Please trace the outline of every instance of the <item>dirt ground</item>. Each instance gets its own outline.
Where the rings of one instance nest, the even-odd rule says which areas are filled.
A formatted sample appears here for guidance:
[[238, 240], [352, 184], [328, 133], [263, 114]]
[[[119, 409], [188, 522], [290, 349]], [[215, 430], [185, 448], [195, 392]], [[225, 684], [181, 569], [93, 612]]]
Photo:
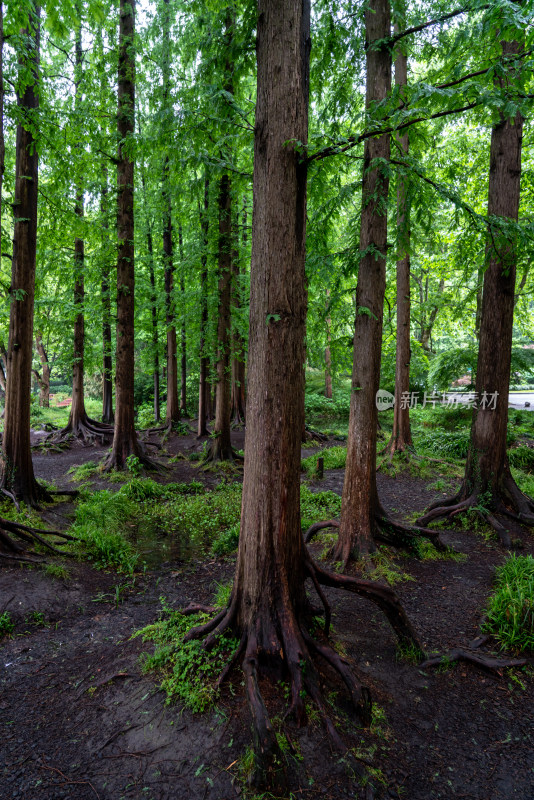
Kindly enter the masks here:
[[[238, 669], [215, 710], [199, 716], [167, 703], [153, 676], [141, 674], [139, 654], [151, 647], [130, 634], [157, 618], [162, 595], [173, 608], [211, 600], [216, 583], [231, 579], [235, 559], [226, 558], [163, 563], [132, 580], [76, 562], [69, 565], [70, 579], [57, 579], [38, 569], [0, 567], [0, 614], [7, 609], [17, 624], [13, 636], [0, 641], [0, 800], [55, 800], [59, 798], [114, 800], [227, 800], [254, 795], [237, 778], [244, 751], [250, 743], [250, 721]], [[332, 750], [319, 722], [300, 730], [287, 722], [289, 740], [298, 743], [303, 760], [296, 760], [293, 797], [307, 800], [376, 797], [416, 800], [467, 798], [473, 800], [533, 800], [534, 796], [534, 689], [531, 672], [486, 673], [464, 663], [444, 669], [425, 669], [398, 659], [393, 633], [379, 611], [361, 599], [348, 594], [330, 592], [335, 640], [343, 647], [359, 679], [371, 689], [378, 720], [368, 731], [349, 725], [339, 711], [337, 722], [348, 744], [358, 748], [359, 761], [341, 760]], [[406, 557], [399, 563], [414, 578], [395, 587], [427, 650], [443, 652], [476, 638], [496, 565], [506, 557], [501, 548], [468, 531], [452, 530], [443, 538], [468, 557], [464, 560], [419, 561]], [[379, 475], [379, 493], [386, 507], [398, 515], [423, 510], [436, 495], [424, 481], [402, 475], [395, 478]], [[104, 448], [75, 446], [61, 453], [33, 455], [37, 476], [71, 488], [66, 472], [70, 466], [103, 457]], [[179, 460], [162, 480], [218, 482], [218, 474], [201, 472], [189, 461]], [[200, 449], [196, 437], [173, 436], [167, 444], [168, 455]], [[67, 525], [73, 513], [72, 503], [59, 503], [44, 516], [55, 525]], [[343, 472], [333, 469], [311, 487], [341, 492]], [[285, 708], [275, 687], [261, 685], [273, 714]], [[518, 529], [523, 553], [534, 553], [534, 537]], [[383, 772], [369, 784], [361, 773], [365, 762]], [[325, 691], [343, 689], [325, 675]], [[236, 432], [233, 445], [243, 447], [243, 433]], [[311, 546], [317, 556], [322, 545]], [[97, 480], [95, 488], [110, 485]]]

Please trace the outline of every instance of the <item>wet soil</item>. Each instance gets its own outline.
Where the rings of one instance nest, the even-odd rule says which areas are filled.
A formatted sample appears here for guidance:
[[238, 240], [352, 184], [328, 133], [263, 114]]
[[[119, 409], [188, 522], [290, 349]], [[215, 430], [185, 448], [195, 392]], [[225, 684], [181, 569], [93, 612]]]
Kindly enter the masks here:
[[[170, 560], [131, 579], [109, 572], [98, 572], [82, 562], [69, 563], [69, 579], [56, 579], [40, 569], [0, 568], [0, 612], [9, 611], [16, 624], [13, 637], [0, 640], [0, 799], [48, 800], [73, 799], [222, 800], [255, 795], [237, 779], [250, 738], [250, 721], [238, 668], [215, 710], [198, 716], [177, 705], [168, 705], [153, 675], [143, 675], [138, 657], [151, 646], [130, 635], [159, 616], [161, 595], [175, 609], [194, 601], [210, 603], [216, 584], [232, 579], [234, 558]], [[367, 732], [350, 723], [340, 711], [332, 710], [348, 744], [358, 749], [358, 756], [382, 771], [383, 783], [375, 777], [373, 790], [360, 775], [363, 761], [344, 762], [332, 751], [321, 724], [312, 720], [307, 728], [296, 730], [289, 721], [285, 730], [304, 760], [292, 762], [295, 770], [294, 798], [401, 798], [405, 800], [467, 799], [474, 800], [532, 800], [534, 796], [533, 718], [534, 684], [531, 671], [497, 674], [483, 672], [466, 663], [440, 670], [425, 669], [398, 659], [393, 633], [379, 611], [358, 597], [330, 591], [335, 640], [342, 647], [359, 679], [370, 687], [380, 720]], [[496, 566], [506, 557], [497, 543], [487, 542], [472, 531], [453, 530], [442, 534], [467, 560], [418, 561], [406, 556], [398, 563], [413, 579], [395, 587], [427, 650], [444, 652], [457, 645], [467, 645], [477, 635]], [[400, 517], [422, 511], [437, 495], [424, 481], [402, 474], [394, 478], [379, 474], [379, 492], [385, 506]], [[60, 453], [33, 453], [37, 475], [71, 489], [69, 467], [102, 458], [106, 448], [74, 446]], [[205, 472], [181, 458], [155, 480], [185, 482], [198, 479], [209, 487], [221, 480], [218, 472]], [[192, 436], [171, 436], [158, 455], [167, 464], [170, 456], [200, 451], [202, 443]], [[66, 525], [73, 516], [73, 504], [60, 503], [43, 513], [50, 522]], [[343, 470], [332, 470], [310, 486], [341, 492]], [[283, 713], [282, 692], [268, 684], [261, 685], [272, 714]], [[526, 531], [516, 530], [523, 552], [534, 553], [534, 540]], [[98, 476], [92, 484], [94, 489], [118, 486]], [[344, 691], [325, 673], [325, 691]], [[243, 432], [236, 431], [233, 446], [243, 447]], [[311, 547], [317, 557], [323, 546], [318, 543]]]

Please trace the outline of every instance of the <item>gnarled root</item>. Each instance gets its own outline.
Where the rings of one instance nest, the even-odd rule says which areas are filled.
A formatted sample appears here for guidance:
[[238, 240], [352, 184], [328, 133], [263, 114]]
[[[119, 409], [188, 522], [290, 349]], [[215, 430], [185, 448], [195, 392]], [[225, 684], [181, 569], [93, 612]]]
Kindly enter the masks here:
[[[403, 646], [407, 646], [423, 658], [423, 652], [417, 636], [395, 593], [389, 588], [373, 582], [327, 572], [314, 563], [307, 552], [304, 557], [304, 576], [310, 578], [325, 609], [325, 634], [312, 635], [309, 625], [309, 613], [307, 608], [295, 609], [289, 600], [287, 586], [282, 586], [278, 598], [257, 613], [253, 622], [244, 629], [240, 628], [237, 595], [233, 591], [227, 607], [205, 623], [191, 629], [185, 639], [203, 639], [203, 648], [209, 649], [220, 635], [229, 629], [241, 635], [238, 650], [219, 676], [218, 687], [222, 684], [241, 657], [247, 696], [252, 719], [255, 755], [254, 785], [259, 788], [267, 787], [279, 792], [286, 784], [285, 763], [262, 696], [259, 683], [259, 671], [269, 666], [286, 672], [290, 683], [291, 701], [286, 717], [291, 715], [299, 726], [306, 724], [307, 718], [304, 698], [305, 692], [317, 708], [333, 746], [342, 753], [347, 750], [330, 717], [322, 695], [316, 661], [326, 665], [340, 677], [346, 688], [354, 711], [364, 725], [370, 724], [372, 704], [369, 690], [356, 680], [347, 660], [339, 655], [328, 640], [330, 609], [322, 587], [327, 586], [347, 590], [366, 598], [377, 605], [383, 611]], [[188, 613], [200, 606], [190, 606], [184, 610]]]
[[511, 546], [511, 540], [509, 532], [505, 526], [496, 518], [495, 514], [500, 514], [526, 525], [534, 525], [534, 501], [519, 489], [510, 472], [506, 470], [496, 490], [490, 493], [487, 489], [484, 493], [481, 489], [469, 490], [465, 481], [457, 494], [450, 499], [432, 504], [424, 515], [416, 523], [420, 525], [424, 525], [441, 518], [451, 519], [458, 514], [463, 512], [474, 511], [496, 532], [502, 545], [507, 548]]
[[70, 554], [59, 549], [46, 540], [45, 536], [53, 536], [61, 538], [66, 541], [73, 541], [77, 539], [71, 535], [58, 531], [53, 531], [34, 528], [8, 520], [0, 518], [0, 559], [6, 561], [15, 561], [23, 563], [35, 563], [43, 559], [40, 554], [28, 549], [28, 545], [38, 543], [52, 553], [60, 555], [68, 555]]
[[456, 661], [462, 660], [489, 671], [500, 673], [502, 669], [507, 668], [524, 666], [527, 662], [527, 659], [502, 658], [489, 654], [483, 653], [476, 649], [464, 648], [455, 648], [448, 653], [430, 658], [423, 662], [419, 667], [424, 668], [443, 665], [447, 665]]
[[225, 461], [237, 464], [242, 464], [245, 459], [234, 450], [232, 446], [223, 446], [217, 436], [209, 441], [209, 443], [206, 455], [203, 460], [201, 465], [205, 465], [221, 461]]
[[[424, 538], [428, 539], [439, 552], [454, 552], [441, 539], [438, 531], [425, 527], [408, 525], [392, 520], [381, 507], [375, 517], [375, 540], [396, 547], [401, 547], [417, 551], [417, 539]], [[309, 544], [318, 532], [326, 528], [339, 528], [339, 520], [329, 520], [315, 523], [304, 533], [304, 541]]]
[[75, 421], [69, 420], [68, 424], [61, 430], [46, 437], [45, 442], [50, 441], [52, 445], [56, 445], [62, 442], [67, 442], [75, 439], [81, 441], [85, 444], [93, 444], [98, 440], [102, 445], [112, 440], [114, 430], [114, 426], [91, 419], [86, 413], [81, 418]]

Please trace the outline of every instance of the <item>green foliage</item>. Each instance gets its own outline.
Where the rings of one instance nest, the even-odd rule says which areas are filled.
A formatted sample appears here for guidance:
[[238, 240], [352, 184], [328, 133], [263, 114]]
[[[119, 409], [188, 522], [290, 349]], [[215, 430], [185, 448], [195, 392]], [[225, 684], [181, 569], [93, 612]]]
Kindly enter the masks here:
[[416, 580], [411, 575], [401, 570], [395, 563], [395, 554], [387, 547], [381, 546], [373, 555], [363, 558], [358, 561], [359, 568], [363, 571], [368, 571], [371, 579], [377, 581], [381, 580], [385, 581], [388, 585], [393, 586], [401, 582], [412, 581]]
[[99, 469], [99, 465], [93, 461], [88, 461], [80, 465], [69, 467], [68, 474], [72, 475], [71, 481], [78, 482], [82, 482], [87, 480], [95, 474]]
[[[162, 678], [161, 687], [166, 692], [168, 701], [179, 699], [194, 712], [201, 712], [213, 705], [218, 693], [215, 680], [222, 671], [237, 648], [238, 640], [225, 633], [217, 638], [215, 646], [208, 651], [202, 645], [201, 639], [185, 642], [184, 638], [190, 629], [208, 620], [210, 616], [203, 614], [185, 616], [169, 608], [162, 597], [163, 608], [162, 619], [134, 633], [134, 637], [141, 636], [143, 641], [151, 641], [156, 645], [153, 655], [146, 654], [142, 660], [142, 667], [144, 672], [156, 671]], [[222, 592], [219, 586], [218, 597], [227, 600], [227, 591]]]
[[126, 467], [131, 474], [135, 477], [139, 476], [141, 474], [143, 467], [142, 463], [138, 456], [133, 455], [135, 454], [130, 454], [126, 459]]
[[522, 445], [511, 449], [508, 452], [508, 456], [510, 465], [525, 472], [530, 473], [534, 472], [534, 448]]
[[14, 629], [15, 625], [10, 616], [9, 612], [5, 611], [0, 615], [0, 638], [10, 636]]
[[47, 563], [44, 567], [44, 572], [51, 577], [61, 580], [68, 580], [70, 577], [70, 572], [64, 565], [60, 564], [51, 563]]
[[534, 649], [534, 558], [530, 556], [517, 556], [513, 554], [496, 570], [495, 591], [489, 601], [487, 609], [487, 620], [483, 629], [493, 634], [502, 647], [518, 651]]
[[133, 574], [138, 558], [126, 535], [136, 524], [138, 513], [138, 507], [120, 492], [113, 492], [102, 490], [92, 494], [77, 506], [75, 523], [72, 527], [72, 533], [80, 540], [73, 545], [79, 554], [90, 560], [99, 568], [110, 567], [127, 574]]
[[331, 491], [312, 491], [305, 485], [301, 485], [301, 525], [304, 532], [315, 522], [339, 516], [341, 509], [341, 497], [337, 494]]
[[465, 459], [468, 453], [470, 444], [470, 436], [468, 431], [456, 431], [432, 430], [420, 433], [417, 438], [417, 449], [434, 455], [452, 459]]

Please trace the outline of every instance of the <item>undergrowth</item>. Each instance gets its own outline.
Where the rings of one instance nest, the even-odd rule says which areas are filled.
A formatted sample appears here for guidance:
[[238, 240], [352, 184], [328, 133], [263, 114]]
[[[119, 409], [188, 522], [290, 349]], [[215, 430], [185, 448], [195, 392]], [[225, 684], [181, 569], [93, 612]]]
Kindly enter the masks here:
[[320, 456], [324, 461], [324, 469], [327, 470], [345, 468], [347, 453], [347, 448], [342, 446], [333, 446], [335, 447], [326, 448], [317, 453], [310, 456], [302, 460], [301, 464], [301, 468], [308, 476], [313, 477], [317, 471], [317, 461]]
[[534, 559], [531, 555], [519, 556], [512, 554], [504, 563], [496, 569], [495, 592], [490, 598], [487, 610], [487, 620], [483, 629], [492, 633], [503, 649], [510, 649], [515, 651], [534, 650]]
[[72, 546], [78, 554], [93, 562], [96, 567], [101, 568], [112, 567], [121, 572], [132, 574], [139, 558], [126, 536], [129, 530], [135, 526], [139, 507], [120, 492], [113, 492], [103, 490], [91, 494], [77, 506], [75, 522], [71, 529], [72, 534], [78, 538]]
[[[161, 679], [161, 687], [166, 693], [168, 702], [179, 699], [194, 712], [201, 712], [213, 705], [218, 694], [216, 680], [236, 650], [239, 642], [227, 633], [217, 637], [214, 647], [208, 651], [204, 649], [200, 640], [184, 642], [184, 637], [192, 627], [204, 623], [210, 618], [208, 614], [199, 614], [185, 616], [169, 607], [162, 596], [162, 615], [160, 620], [134, 633], [132, 639], [141, 635], [143, 642], [150, 641], [156, 645], [152, 655], [143, 654], [141, 661], [143, 672], [155, 672]], [[226, 596], [226, 592], [218, 592], [216, 603]]]

